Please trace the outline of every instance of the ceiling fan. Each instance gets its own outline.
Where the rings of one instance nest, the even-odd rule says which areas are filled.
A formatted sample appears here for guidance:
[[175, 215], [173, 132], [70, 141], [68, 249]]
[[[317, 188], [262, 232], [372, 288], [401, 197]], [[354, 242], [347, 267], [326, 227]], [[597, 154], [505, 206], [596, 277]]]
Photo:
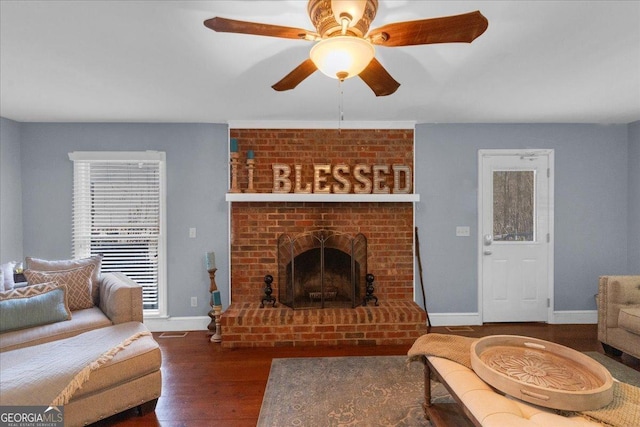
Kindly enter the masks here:
[[304, 40], [317, 42], [311, 49], [309, 57], [278, 82], [271, 87], [278, 91], [291, 90], [318, 69], [330, 77], [342, 80], [358, 75], [372, 90], [378, 96], [385, 96], [394, 93], [400, 85], [386, 70], [375, 57], [374, 45], [392, 47], [444, 43], [463, 42], [470, 43], [485, 32], [488, 26], [488, 20], [478, 11], [457, 15], [388, 24], [369, 31], [370, 26], [375, 17], [378, 6], [378, 0], [309, 0], [307, 10], [316, 32], [290, 27], [242, 21], [216, 17], [204, 21], [205, 26], [217, 32], [238, 33]]

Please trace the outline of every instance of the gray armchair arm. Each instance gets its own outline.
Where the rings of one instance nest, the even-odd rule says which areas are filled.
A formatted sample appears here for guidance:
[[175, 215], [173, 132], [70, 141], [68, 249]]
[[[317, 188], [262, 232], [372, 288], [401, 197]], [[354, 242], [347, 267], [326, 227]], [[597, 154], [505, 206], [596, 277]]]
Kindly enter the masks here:
[[142, 287], [138, 284], [123, 274], [118, 272], [112, 273], [105, 273], [101, 275], [99, 288], [100, 292], [100, 300], [99, 304], [100, 308], [114, 324], [122, 323], [130, 321], [134, 321], [143, 322]]

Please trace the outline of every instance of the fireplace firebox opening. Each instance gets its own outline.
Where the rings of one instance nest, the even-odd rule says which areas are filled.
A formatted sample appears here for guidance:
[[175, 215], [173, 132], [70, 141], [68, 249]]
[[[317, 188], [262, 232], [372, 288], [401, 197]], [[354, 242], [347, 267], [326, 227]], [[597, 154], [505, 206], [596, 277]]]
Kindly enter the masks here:
[[279, 302], [295, 309], [356, 307], [362, 303], [366, 289], [367, 259], [367, 241], [365, 236], [359, 233], [355, 237], [345, 233], [322, 229], [291, 236], [283, 233], [278, 239], [278, 288]]

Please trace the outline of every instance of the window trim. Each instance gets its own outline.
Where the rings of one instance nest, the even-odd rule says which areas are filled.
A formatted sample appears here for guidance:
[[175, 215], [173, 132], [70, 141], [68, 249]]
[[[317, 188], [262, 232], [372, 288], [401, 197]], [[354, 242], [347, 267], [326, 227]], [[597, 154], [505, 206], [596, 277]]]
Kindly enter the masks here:
[[166, 152], [148, 150], [150, 151], [77, 151], [69, 153], [69, 158], [72, 162], [79, 161], [94, 162], [103, 161], [121, 162], [142, 161], [158, 161], [160, 177], [159, 183], [160, 199], [160, 210], [159, 214], [160, 222], [160, 226], [158, 246], [158, 251], [160, 255], [160, 262], [158, 262], [158, 308], [153, 310], [148, 309], [143, 311], [144, 318], [164, 318], [168, 317], [167, 309], [168, 305], [167, 296], [167, 278], [166, 271], [167, 259], [166, 242], [167, 238], [166, 191]]

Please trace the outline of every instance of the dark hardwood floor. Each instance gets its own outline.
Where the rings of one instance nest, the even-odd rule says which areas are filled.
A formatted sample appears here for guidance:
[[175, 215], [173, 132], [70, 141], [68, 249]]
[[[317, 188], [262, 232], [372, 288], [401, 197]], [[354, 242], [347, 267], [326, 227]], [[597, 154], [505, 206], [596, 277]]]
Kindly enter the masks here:
[[[161, 426], [165, 427], [232, 426], [255, 426], [258, 418], [272, 358], [351, 356], [390, 355], [405, 355], [410, 346], [297, 347], [246, 349], [222, 349], [219, 344], [210, 343], [205, 331], [190, 332], [183, 338], [161, 338], [159, 333], [153, 333], [161, 348], [163, 357], [162, 373], [163, 377], [163, 390], [155, 412], [141, 417], [131, 410], [95, 424], [94, 427], [119, 426]], [[489, 324], [471, 327], [471, 331], [458, 328], [432, 327], [429, 332], [454, 334], [475, 337], [502, 334], [530, 336], [564, 345], [580, 351], [596, 351], [603, 353], [602, 348], [597, 339], [597, 325], [551, 325], [539, 323], [523, 324]], [[617, 360], [640, 371], [640, 361], [625, 354]]]

